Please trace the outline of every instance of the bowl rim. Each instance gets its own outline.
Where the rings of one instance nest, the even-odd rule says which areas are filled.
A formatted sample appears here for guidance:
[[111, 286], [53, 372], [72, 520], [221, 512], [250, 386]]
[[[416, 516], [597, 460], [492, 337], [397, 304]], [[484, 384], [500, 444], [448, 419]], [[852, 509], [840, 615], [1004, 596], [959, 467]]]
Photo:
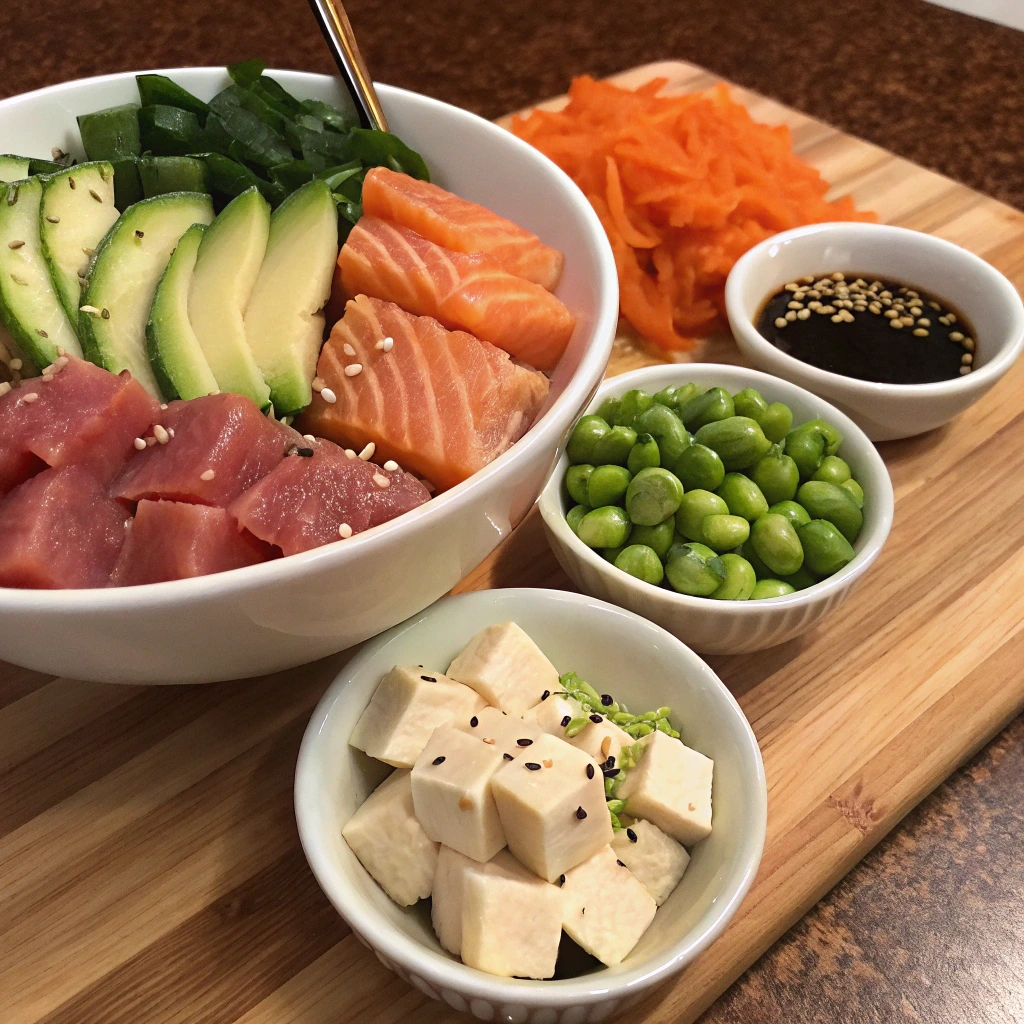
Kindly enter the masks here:
[[[709, 947], [722, 933], [754, 883], [763, 852], [767, 828], [768, 799], [766, 777], [758, 740], [735, 696], [703, 658], [665, 629], [625, 608], [575, 592], [537, 588], [508, 588], [470, 592], [449, 596], [371, 640], [340, 671], [314, 709], [301, 742], [295, 770], [294, 803], [300, 842], [314, 877], [337, 910], [339, 901], [347, 904], [343, 916], [355, 932], [394, 961], [436, 986], [485, 1000], [500, 999], [532, 1007], [547, 1006], [563, 1007], [641, 992], [667, 979]], [[753, 759], [754, 807], [747, 843], [753, 842], [742, 868], [714, 902], [717, 911], [705, 929], [693, 939], [682, 938], [662, 954], [602, 982], [603, 970], [571, 979], [541, 981], [492, 976], [426, 947], [399, 930], [359, 897], [350, 906], [341, 894], [350, 888], [342, 875], [332, 870], [321, 840], [322, 830], [313, 828], [307, 815], [312, 813], [316, 795], [306, 780], [315, 769], [319, 737], [335, 705], [344, 698], [345, 689], [380, 648], [404, 631], [422, 626], [441, 607], [488, 600], [499, 615], [502, 602], [523, 599], [572, 605], [596, 614], [624, 616], [659, 644], [668, 648], [722, 698], [724, 714], [736, 724], [745, 752]], [[387, 942], [380, 942], [382, 926]]]
[[853, 560], [832, 576], [795, 593], [776, 598], [740, 601], [713, 601], [709, 598], [682, 594], [642, 581], [620, 570], [582, 542], [568, 525], [561, 482], [569, 461], [563, 451], [537, 500], [545, 527], [557, 542], [572, 549], [591, 568], [623, 585], [640, 587], [648, 597], [658, 596], [683, 612], [730, 614], [739, 617], [750, 617], [814, 604], [849, 586], [873, 564], [884, 546], [892, 526], [895, 502], [891, 479], [883, 459], [865, 433], [845, 414], [824, 399], [790, 381], [738, 364], [699, 363], [670, 363], [645, 367], [605, 380], [584, 414], [591, 412], [610, 394], [623, 392], [653, 378], [685, 378], [688, 373], [695, 380], [701, 377], [712, 378], [721, 373], [740, 373], [762, 392], [782, 391], [782, 401], [787, 391], [796, 391], [822, 410], [820, 415], [834, 423], [842, 435], [844, 444], [852, 437], [863, 448], [865, 459], [872, 464], [883, 483], [881, 493], [877, 495], [879, 517], [874, 529], [863, 537], [864, 543]]
[[[735, 263], [726, 281], [725, 298], [728, 320], [733, 331], [752, 352], [780, 374], [785, 373], [851, 401], [859, 399], [894, 400], [964, 397], [991, 386], [1008, 371], [1024, 349], [1024, 305], [1020, 295], [1006, 276], [978, 255], [946, 239], [900, 226], [868, 222], [838, 221], [808, 225], [788, 230], [772, 236], [752, 247]], [[846, 236], [878, 235], [887, 245], [931, 249], [944, 258], [958, 262], [988, 287], [988, 294], [1002, 301], [1010, 314], [1004, 336], [992, 359], [970, 373], [942, 381], [914, 384], [892, 384], [862, 380], [825, 370], [791, 356], [772, 345], [759, 331], [741, 301], [740, 292], [750, 277], [755, 277], [771, 265], [766, 254], [773, 247], [793, 242], [799, 243], [833, 235]], [[926, 281], [917, 285], [927, 289]]]
[[[334, 564], [387, 544], [394, 530], [412, 531], [474, 500], [476, 490], [487, 484], [513, 461], [523, 459], [540, 447], [555, 448], [562, 438], [554, 436], [555, 422], [568, 406], [581, 405], [593, 386], [591, 378], [606, 367], [613, 343], [618, 316], [618, 280], [610, 245], [595, 211], [572, 179], [549, 158], [505, 129], [469, 111], [410, 90], [384, 84], [376, 84], [385, 109], [396, 100], [465, 119], [479, 131], [543, 166], [588, 230], [598, 265], [593, 323], [578, 366], [562, 390], [528, 431], [503, 454], [466, 480], [399, 517], [349, 538], [258, 564], [192, 578], [124, 587], [42, 590], [0, 587], [0, 609], [21, 612], [98, 612], [160, 608], [188, 600], [207, 600], [230, 596], [313, 573], [325, 563]], [[25, 101], [51, 95], [57, 97], [86, 86], [133, 79], [138, 74], [149, 73], [188, 77], [195, 74], [227, 73], [223, 66], [201, 66], [124, 71], [70, 80], [0, 100], [0, 113]], [[341, 81], [333, 75], [269, 68], [268, 73], [323, 83]]]

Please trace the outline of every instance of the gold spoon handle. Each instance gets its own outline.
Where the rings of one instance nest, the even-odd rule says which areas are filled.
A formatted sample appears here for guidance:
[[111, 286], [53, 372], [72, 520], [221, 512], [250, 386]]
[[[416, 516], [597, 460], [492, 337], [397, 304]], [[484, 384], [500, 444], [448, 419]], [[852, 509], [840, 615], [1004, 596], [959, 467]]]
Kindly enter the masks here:
[[363, 125], [377, 130], [388, 131], [387, 122], [365, 63], [360, 52], [350, 23], [341, 0], [308, 0], [334, 59], [353, 97]]

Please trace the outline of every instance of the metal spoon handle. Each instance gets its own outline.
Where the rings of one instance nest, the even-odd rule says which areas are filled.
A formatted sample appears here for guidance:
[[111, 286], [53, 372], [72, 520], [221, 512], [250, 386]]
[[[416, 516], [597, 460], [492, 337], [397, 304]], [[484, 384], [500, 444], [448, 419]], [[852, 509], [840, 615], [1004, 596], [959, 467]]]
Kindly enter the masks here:
[[353, 97], [363, 126], [388, 132], [388, 125], [368, 71], [357, 44], [348, 17], [340, 0], [308, 0], [334, 59]]

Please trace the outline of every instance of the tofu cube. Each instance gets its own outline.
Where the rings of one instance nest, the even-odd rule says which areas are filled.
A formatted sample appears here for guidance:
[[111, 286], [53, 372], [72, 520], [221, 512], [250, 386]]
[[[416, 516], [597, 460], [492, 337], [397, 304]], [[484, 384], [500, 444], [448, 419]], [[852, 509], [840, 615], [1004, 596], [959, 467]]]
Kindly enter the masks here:
[[678, 884], [688, 865], [691, 856], [682, 846], [651, 822], [639, 820], [630, 826], [616, 833], [611, 846], [617, 857], [644, 886], [660, 907]]
[[351, 735], [350, 744], [375, 758], [397, 767], [411, 768], [435, 728], [464, 715], [468, 717], [485, 706], [485, 701], [474, 690], [439, 673], [416, 667], [396, 666], [380, 682]]
[[551, 693], [558, 689], [559, 679], [557, 671], [527, 634], [514, 621], [488, 627], [476, 635], [452, 663], [447, 674], [452, 678], [473, 688], [491, 705], [512, 715], [520, 716], [540, 701], [545, 691]]
[[365, 869], [395, 902], [402, 906], [410, 906], [431, 895], [438, 856], [438, 844], [427, 836], [414, 813], [410, 771], [397, 769], [367, 798], [342, 828], [342, 836]]
[[464, 880], [471, 871], [487, 871], [494, 860], [482, 864], [444, 845], [440, 845], [431, 896], [431, 918], [434, 931], [442, 947], [456, 956], [461, 956], [464, 895]]
[[537, 725], [546, 733], [565, 740], [565, 728], [571, 720], [583, 716], [582, 707], [576, 699], [553, 693], [524, 713], [523, 720]]
[[564, 901], [563, 929], [576, 943], [607, 966], [619, 964], [632, 950], [654, 918], [657, 907], [654, 899], [647, 890], [618, 859], [610, 846], [605, 846], [590, 858], [566, 873], [565, 882], [561, 889]]
[[622, 748], [636, 742], [624, 730], [603, 716], [599, 716], [600, 722], [591, 721], [574, 737], [568, 740], [571, 744], [591, 755], [600, 764], [604, 764], [610, 756], [617, 760]]
[[520, 865], [506, 850], [497, 855], [485, 871], [472, 871], [465, 874], [463, 885], [462, 939], [461, 959], [469, 966], [498, 976], [543, 979], [554, 976], [562, 928], [564, 902], [560, 888], [538, 878]]
[[605, 800], [603, 776], [590, 756], [555, 737], [543, 734], [529, 747], [529, 753], [505, 764], [493, 777], [491, 787], [511, 853], [534, 873], [551, 882], [610, 842], [613, 834]]
[[477, 861], [488, 861], [507, 844], [491, 790], [492, 775], [506, 762], [496, 744], [489, 745], [449, 724], [436, 728], [416, 761], [411, 773], [413, 802], [416, 815], [429, 837]]
[[643, 753], [637, 765], [627, 773], [616, 795], [626, 801], [625, 812], [632, 817], [649, 820], [670, 836], [687, 847], [710, 835], [712, 824], [712, 783], [713, 761], [702, 754], [687, 747], [681, 741], [655, 731], [642, 739]]
[[542, 734], [542, 730], [534, 723], [528, 723], [516, 716], [506, 714], [496, 708], [484, 707], [470, 716], [461, 715], [452, 722], [455, 727], [487, 743], [492, 744], [504, 755], [508, 755], [506, 760], [515, 758], [528, 751], [535, 740]]

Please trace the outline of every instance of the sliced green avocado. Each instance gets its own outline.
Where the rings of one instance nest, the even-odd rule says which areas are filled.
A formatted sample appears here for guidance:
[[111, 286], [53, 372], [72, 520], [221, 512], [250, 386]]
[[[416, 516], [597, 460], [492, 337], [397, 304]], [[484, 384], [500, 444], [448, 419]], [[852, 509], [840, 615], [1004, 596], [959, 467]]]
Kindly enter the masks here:
[[42, 250], [56, 292], [71, 322], [77, 322], [83, 282], [91, 256], [119, 215], [114, 203], [114, 171], [109, 162], [97, 162], [78, 165], [43, 179], [43, 192], [40, 214], [40, 234]]
[[338, 249], [337, 211], [328, 183], [314, 179], [294, 192], [272, 214], [266, 254], [245, 314], [246, 339], [271, 393], [277, 415], [295, 414], [311, 403], [312, 382], [323, 337], [325, 318], [321, 311], [329, 295]]
[[5, 154], [0, 156], [0, 183], [5, 183], [27, 178], [30, 174], [30, 158], [13, 155]]
[[188, 303], [188, 317], [220, 390], [247, 396], [263, 409], [270, 404], [270, 392], [246, 340], [244, 315], [265, 255], [270, 227], [270, 206], [254, 186], [243, 192], [229, 203], [205, 232], [199, 247]]
[[39, 227], [43, 182], [39, 177], [8, 183], [0, 192], [0, 317], [23, 355], [41, 369], [58, 358], [58, 348], [78, 356], [83, 354], [78, 338], [54, 288], [42, 251]]
[[158, 284], [146, 328], [149, 358], [161, 390], [166, 399], [190, 399], [218, 391], [217, 383], [188, 319], [188, 297], [199, 247], [206, 227], [201, 223], [195, 223], [182, 235]]
[[194, 223], [210, 223], [213, 218], [212, 200], [208, 195], [193, 193], [169, 193], [133, 204], [116, 222], [98, 246], [89, 273], [80, 314], [80, 331], [86, 356], [93, 362], [115, 373], [126, 369], [158, 399], [162, 397], [147, 355], [146, 326], [158, 283], [181, 236]]

